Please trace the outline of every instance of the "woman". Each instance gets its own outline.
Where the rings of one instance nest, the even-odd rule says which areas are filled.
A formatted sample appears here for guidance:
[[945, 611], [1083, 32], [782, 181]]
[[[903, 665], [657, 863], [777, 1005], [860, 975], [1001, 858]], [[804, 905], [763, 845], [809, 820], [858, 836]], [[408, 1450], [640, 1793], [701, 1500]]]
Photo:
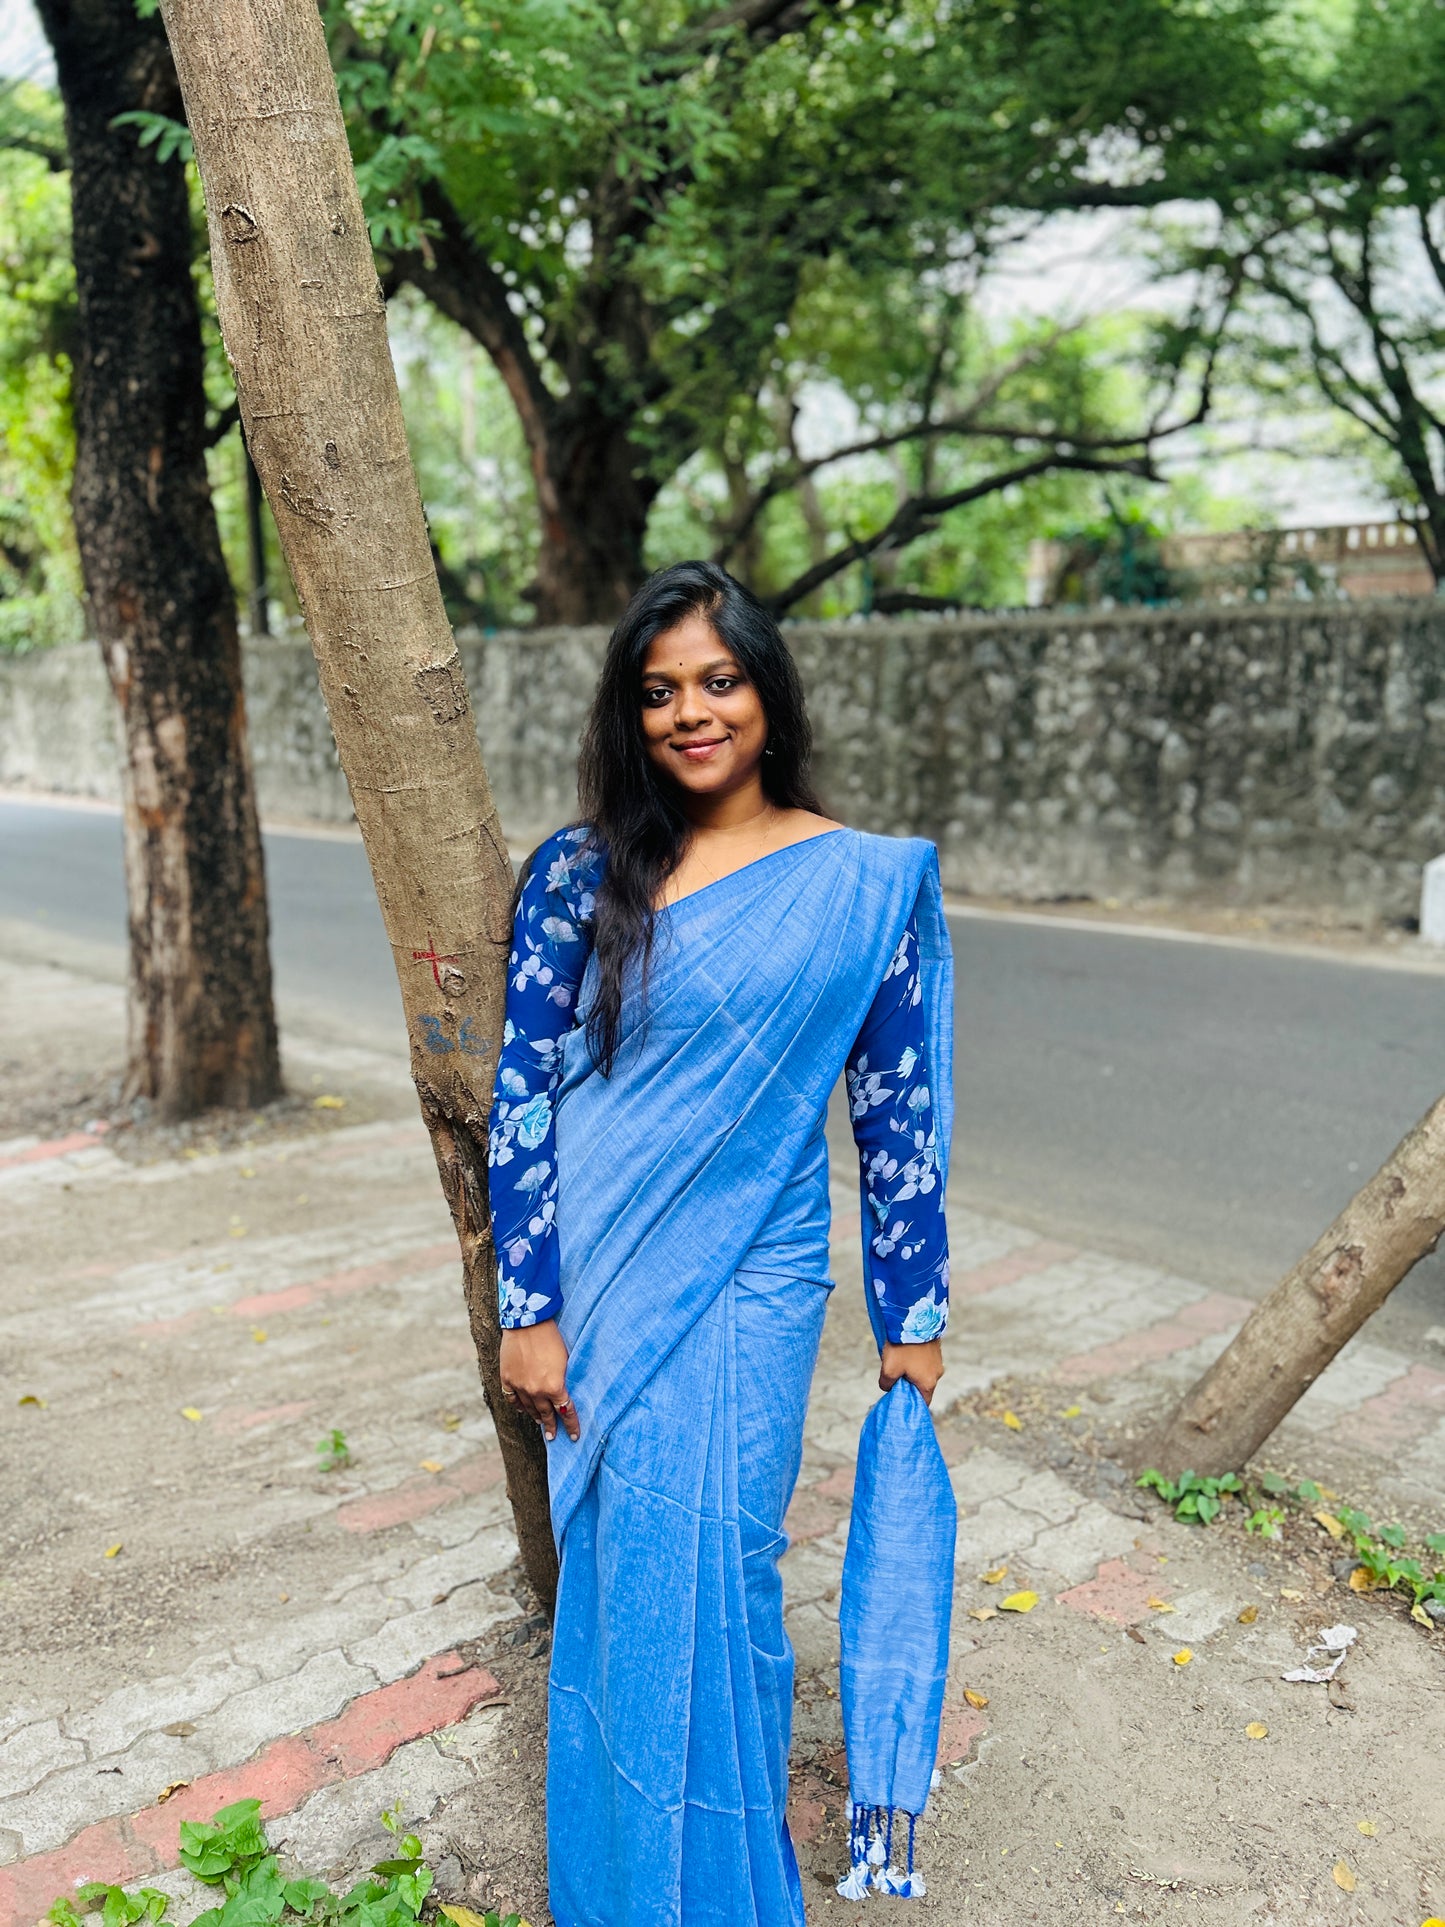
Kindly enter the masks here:
[[585, 822], [551, 836], [533, 856], [520, 888], [491, 1134], [491, 1187], [502, 1313], [505, 1394], [544, 1429], [560, 1568], [550, 1692], [548, 1794], [551, 1901], [559, 1927], [802, 1927], [803, 1899], [784, 1817], [793, 1684], [778, 1563], [828, 1289], [827, 1097], [845, 1069], [862, 1169], [868, 1309], [882, 1348], [881, 1386], [909, 1379], [927, 1401], [941, 1376], [948, 1279], [942, 1180], [950, 1115], [950, 965], [932, 845], [859, 835], [821, 814], [808, 783], [809, 732], [795, 668], [774, 622], [746, 590], [715, 565], [690, 562], [662, 571], [639, 591], [612, 636], [583, 744], [579, 785]]

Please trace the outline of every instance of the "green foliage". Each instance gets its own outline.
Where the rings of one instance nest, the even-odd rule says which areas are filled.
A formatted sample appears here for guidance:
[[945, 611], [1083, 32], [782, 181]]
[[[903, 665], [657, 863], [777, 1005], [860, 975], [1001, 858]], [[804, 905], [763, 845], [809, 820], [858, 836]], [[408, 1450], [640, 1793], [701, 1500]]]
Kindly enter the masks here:
[[1279, 1538], [1286, 1515], [1284, 1509], [1276, 1506], [1258, 1507], [1244, 1520], [1245, 1533], [1271, 1538]]
[[142, 111], [130, 111], [116, 116], [111, 125], [115, 127], [132, 126], [137, 128], [140, 147], [154, 146], [157, 162], [165, 163], [178, 155], [184, 163], [194, 160], [194, 149], [191, 134], [185, 123], [157, 113]]
[[343, 1469], [351, 1464], [352, 1456], [344, 1432], [334, 1427], [328, 1434], [316, 1442], [315, 1449], [318, 1462], [318, 1471], [331, 1472]]
[[1141, 1487], [1153, 1489], [1166, 1503], [1173, 1506], [1176, 1519], [1208, 1525], [1219, 1513], [1226, 1499], [1242, 1492], [1243, 1483], [1237, 1474], [1229, 1473], [1217, 1478], [1203, 1477], [1191, 1471], [1184, 1471], [1177, 1481], [1169, 1479], [1153, 1468], [1145, 1471], [1136, 1482]]

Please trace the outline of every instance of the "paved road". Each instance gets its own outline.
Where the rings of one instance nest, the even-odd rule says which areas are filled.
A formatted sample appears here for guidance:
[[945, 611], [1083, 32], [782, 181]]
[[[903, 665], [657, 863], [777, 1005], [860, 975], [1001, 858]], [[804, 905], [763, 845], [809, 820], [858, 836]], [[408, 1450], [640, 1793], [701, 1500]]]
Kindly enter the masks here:
[[[1066, 1239], [1163, 1264], [1207, 1283], [1258, 1293], [1307, 1245], [1445, 1086], [1445, 977], [1248, 949], [968, 916], [955, 919], [958, 1036], [956, 1173], [968, 1201]], [[399, 1010], [387, 951], [360, 846], [340, 840], [274, 834], [267, 841], [277, 980], [283, 1011], [324, 1013], [329, 1028], [373, 1036], [396, 1025]], [[124, 931], [118, 819], [102, 813], [10, 802], [0, 805], [0, 917], [40, 921], [73, 937], [118, 944]], [[1445, 1323], [1445, 1256], [1421, 1265], [1377, 1323], [1382, 1341], [1415, 1346], [1428, 1326]]]

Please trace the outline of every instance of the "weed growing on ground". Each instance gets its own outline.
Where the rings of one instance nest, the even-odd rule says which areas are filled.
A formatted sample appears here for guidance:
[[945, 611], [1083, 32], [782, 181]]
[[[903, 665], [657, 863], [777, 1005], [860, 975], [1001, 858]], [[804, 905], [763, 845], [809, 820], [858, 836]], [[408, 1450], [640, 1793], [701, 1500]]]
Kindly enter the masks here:
[[[397, 1839], [397, 1854], [380, 1862], [345, 1894], [336, 1894], [325, 1881], [307, 1876], [285, 1877], [261, 1826], [259, 1800], [243, 1800], [216, 1812], [211, 1821], [180, 1823], [180, 1862], [198, 1879], [225, 1892], [222, 1904], [199, 1915], [192, 1927], [271, 1927], [304, 1920], [316, 1927], [415, 1927], [435, 1877], [424, 1859], [419, 1836], [401, 1833], [400, 1807], [381, 1814], [382, 1823]], [[102, 1927], [170, 1927], [168, 1894], [145, 1886], [129, 1894], [122, 1887], [96, 1882], [80, 1885], [74, 1897], [57, 1898], [45, 1918], [54, 1927], [83, 1927], [83, 1915], [100, 1913]], [[442, 1908], [461, 1927], [528, 1927], [518, 1915], [476, 1914], [467, 1908]]]
[[[1289, 1504], [1309, 1509], [1311, 1517], [1337, 1542], [1349, 1544], [1358, 1562], [1349, 1578], [1354, 1591], [1397, 1590], [1411, 1594], [1412, 1616], [1431, 1622], [1424, 1610], [1426, 1602], [1445, 1602], [1445, 1566], [1428, 1571], [1426, 1562], [1405, 1552], [1408, 1535], [1398, 1522], [1375, 1527], [1367, 1513], [1335, 1501], [1335, 1496], [1310, 1479], [1293, 1484], [1274, 1472], [1263, 1474], [1256, 1489], [1235, 1473], [1209, 1479], [1186, 1470], [1177, 1481], [1168, 1479], [1154, 1467], [1143, 1471], [1136, 1484], [1153, 1491], [1172, 1508], [1177, 1519], [1208, 1525], [1232, 1498], [1250, 1509], [1243, 1522], [1246, 1533], [1281, 1538]], [[1445, 1532], [1434, 1532], [1420, 1542], [1424, 1553], [1445, 1556]]]
[[322, 1472], [334, 1472], [348, 1467], [352, 1461], [352, 1455], [343, 1431], [334, 1427], [326, 1436], [316, 1442], [315, 1449], [318, 1462], [318, 1469]]

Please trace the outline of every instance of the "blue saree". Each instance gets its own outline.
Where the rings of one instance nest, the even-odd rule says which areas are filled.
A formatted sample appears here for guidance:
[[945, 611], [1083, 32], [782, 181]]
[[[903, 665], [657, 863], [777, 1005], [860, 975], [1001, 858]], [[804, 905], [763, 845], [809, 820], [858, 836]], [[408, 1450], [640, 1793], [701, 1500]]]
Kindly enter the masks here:
[[548, 1813], [551, 1903], [558, 1927], [803, 1927], [803, 1896], [785, 1820], [793, 1667], [782, 1615], [783, 1518], [800, 1465], [804, 1415], [828, 1291], [827, 1161], [821, 1133], [829, 1095], [911, 919], [915, 920], [940, 1172], [951, 1123], [951, 960], [933, 846], [836, 830], [763, 858], [661, 912], [645, 1003], [635, 986], [624, 1006], [621, 1049], [610, 1078], [596, 1071], [584, 1037], [591, 968], [562, 1051], [555, 1112], [562, 1333], [582, 1438], [549, 1445], [553, 1523], [561, 1561], [550, 1691]]

